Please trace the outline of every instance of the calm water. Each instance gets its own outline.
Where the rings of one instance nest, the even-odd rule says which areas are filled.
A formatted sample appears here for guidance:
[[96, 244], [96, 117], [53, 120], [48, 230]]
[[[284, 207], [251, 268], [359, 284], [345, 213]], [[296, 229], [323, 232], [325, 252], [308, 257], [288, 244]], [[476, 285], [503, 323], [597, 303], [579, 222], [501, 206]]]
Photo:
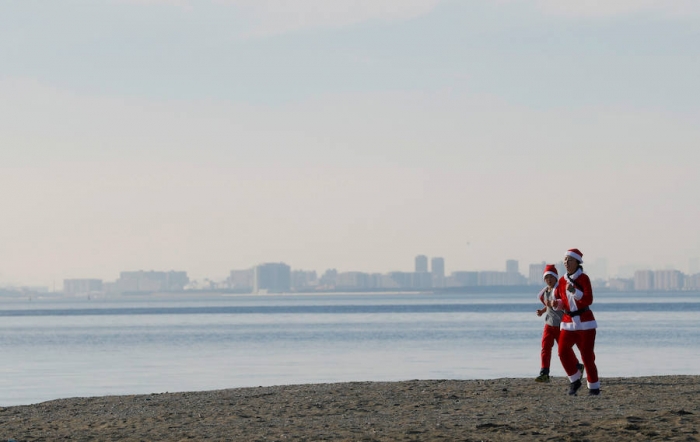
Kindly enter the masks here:
[[[462, 379], [537, 376], [542, 319], [535, 316], [537, 288], [528, 294], [450, 295], [391, 294], [240, 296], [74, 300], [61, 299], [25, 300], [0, 300], [0, 348], [3, 366], [0, 382], [0, 406], [36, 403], [57, 398], [204, 390], [249, 386], [350, 381], [387, 381], [413, 379]], [[675, 374], [700, 374], [700, 293], [644, 294], [632, 293], [604, 294], [597, 294], [593, 309], [599, 324], [596, 351], [602, 383], [606, 377]], [[555, 351], [551, 369], [554, 376], [564, 376]]]

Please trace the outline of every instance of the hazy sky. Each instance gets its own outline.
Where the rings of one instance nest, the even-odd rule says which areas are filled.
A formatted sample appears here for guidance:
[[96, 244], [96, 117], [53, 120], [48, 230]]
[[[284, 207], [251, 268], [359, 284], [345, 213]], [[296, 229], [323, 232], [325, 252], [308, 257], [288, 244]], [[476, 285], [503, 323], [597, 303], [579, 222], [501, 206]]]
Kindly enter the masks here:
[[62, 279], [92, 277], [115, 280], [121, 270], [187, 270], [192, 278], [217, 278], [261, 262], [284, 261], [296, 269], [382, 272], [412, 269], [414, 255], [444, 256], [447, 270], [504, 270], [506, 258], [519, 259], [524, 274], [529, 263], [560, 260], [568, 247], [580, 248], [588, 262], [607, 257], [612, 275], [621, 264], [688, 269], [688, 260], [700, 256], [700, 2], [693, 0], [215, 0], [81, 0], [47, 1], [5, 0], [0, 9], [0, 284], [60, 284]]

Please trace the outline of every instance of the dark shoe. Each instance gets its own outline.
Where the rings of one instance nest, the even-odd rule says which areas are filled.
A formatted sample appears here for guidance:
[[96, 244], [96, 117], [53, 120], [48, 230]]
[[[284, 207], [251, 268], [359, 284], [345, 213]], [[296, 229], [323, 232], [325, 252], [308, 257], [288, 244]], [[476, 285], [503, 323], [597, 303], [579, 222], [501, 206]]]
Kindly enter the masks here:
[[537, 382], [547, 383], [550, 382], [550, 377], [549, 375], [545, 373], [541, 373], [535, 380]]
[[577, 366], [578, 369], [581, 373], [581, 378], [584, 378], [584, 372], [585, 368], [583, 364], [581, 363], [580, 362]]
[[571, 383], [570, 384], [568, 394], [573, 396], [577, 394], [577, 391], [581, 388], [582, 384], [580, 379], [579, 379]]
[[589, 389], [589, 396], [596, 396], [600, 395], [600, 389], [596, 389], [598, 388], [594, 389]]

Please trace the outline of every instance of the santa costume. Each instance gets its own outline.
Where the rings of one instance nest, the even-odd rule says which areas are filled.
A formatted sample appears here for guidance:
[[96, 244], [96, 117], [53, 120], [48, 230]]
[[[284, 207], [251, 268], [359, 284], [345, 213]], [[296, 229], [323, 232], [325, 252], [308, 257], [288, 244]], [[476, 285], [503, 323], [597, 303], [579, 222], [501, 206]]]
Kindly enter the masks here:
[[581, 385], [582, 374], [577, 366], [578, 362], [573, 350], [574, 344], [579, 348], [587, 376], [587, 383], [590, 395], [598, 395], [600, 391], [600, 383], [596, 366], [594, 348], [597, 324], [590, 306], [593, 302], [593, 294], [590, 280], [581, 267], [583, 254], [577, 249], [571, 249], [566, 252], [567, 259], [575, 259], [579, 264], [576, 270], [571, 274], [567, 273], [560, 278], [555, 294], [557, 301], [556, 309], [565, 311], [560, 325], [561, 331], [558, 343], [558, 352], [563, 367], [571, 383], [569, 394], [574, 396]]
[[555, 310], [548, 306], [550, 302], [555, 300], [555, 294], [558, 283], [559, 276], [556, 268], [552, 263], [545, 266], [543, 274], [543, 281], [549, 274], [558, 280], [554, 287], [545, 286], [537, 295], [538, 299], [545, 307], [544, 320], [545, 322], [542, 335], [541, 350], [541, 368], [539, 377], [535, 380], [539, 382], [548, 382], [549, 378], [552, 348], [555, 342], [559, 343], [560, 325], [563, 315], [563, 311], [559, 310]]

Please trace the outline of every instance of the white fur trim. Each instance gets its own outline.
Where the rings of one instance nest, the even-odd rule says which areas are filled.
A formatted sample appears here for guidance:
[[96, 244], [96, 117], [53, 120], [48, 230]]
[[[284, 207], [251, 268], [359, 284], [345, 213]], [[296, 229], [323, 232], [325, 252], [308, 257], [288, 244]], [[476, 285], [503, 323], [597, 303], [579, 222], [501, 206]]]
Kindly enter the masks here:
[[547, 288], [545, 287], [538, 293], [537, 298], [539, 300], [544, 304], [544, 301], [543, 301], [545, 293]]
[[577, 279], [580, 275], [584, 273], [582, 269], [580, 268], [573, 273], [574, 274], [568, 275], [567, 273], [566, 278], [567, 279], [571, 281]]
[[[577, 307], [575, 296], [575, 292], [573, 295], [567, 288], [566, 293], [569, 309], [569, 311], [574, 312], [578, 310], [578, 305]], [[580, 319], [579, 316], [575, 316], [571, 318], [574, 322], [578, 322], [576, 321], [578, 318], [580, 323]]]
[[600, 387], [600, 381], [593, 383], [587, 382], [588, 388], [591, 389], [599, 389]]
[[572, 383], [580, 379], [581, 379], [582, 374], [580, 371], [576, 371], [578, 372], [571, 376], [568, 376], [570, 382], [572, 382]]
[[581, 263], [583, 263], [582, 258], [582, 256], [575, 253], [571, 251], [568, 251], [564, 254], [567, 256], [573, 257]]
[[[572, 331], [586, 330], [597, 329], [597, 323], [594, 319], [593, 321], [579, 322], [578, 324], [573, 322], [561, 322], [560, 327], [561, 330]], [[581, 317], [576, 317], [579, 318]]]
[[559, 279], [559, 275], [551, 271], [550, 271], [543, 273], [543, 280], [547, 275], [551, 275], [558, 279]]

